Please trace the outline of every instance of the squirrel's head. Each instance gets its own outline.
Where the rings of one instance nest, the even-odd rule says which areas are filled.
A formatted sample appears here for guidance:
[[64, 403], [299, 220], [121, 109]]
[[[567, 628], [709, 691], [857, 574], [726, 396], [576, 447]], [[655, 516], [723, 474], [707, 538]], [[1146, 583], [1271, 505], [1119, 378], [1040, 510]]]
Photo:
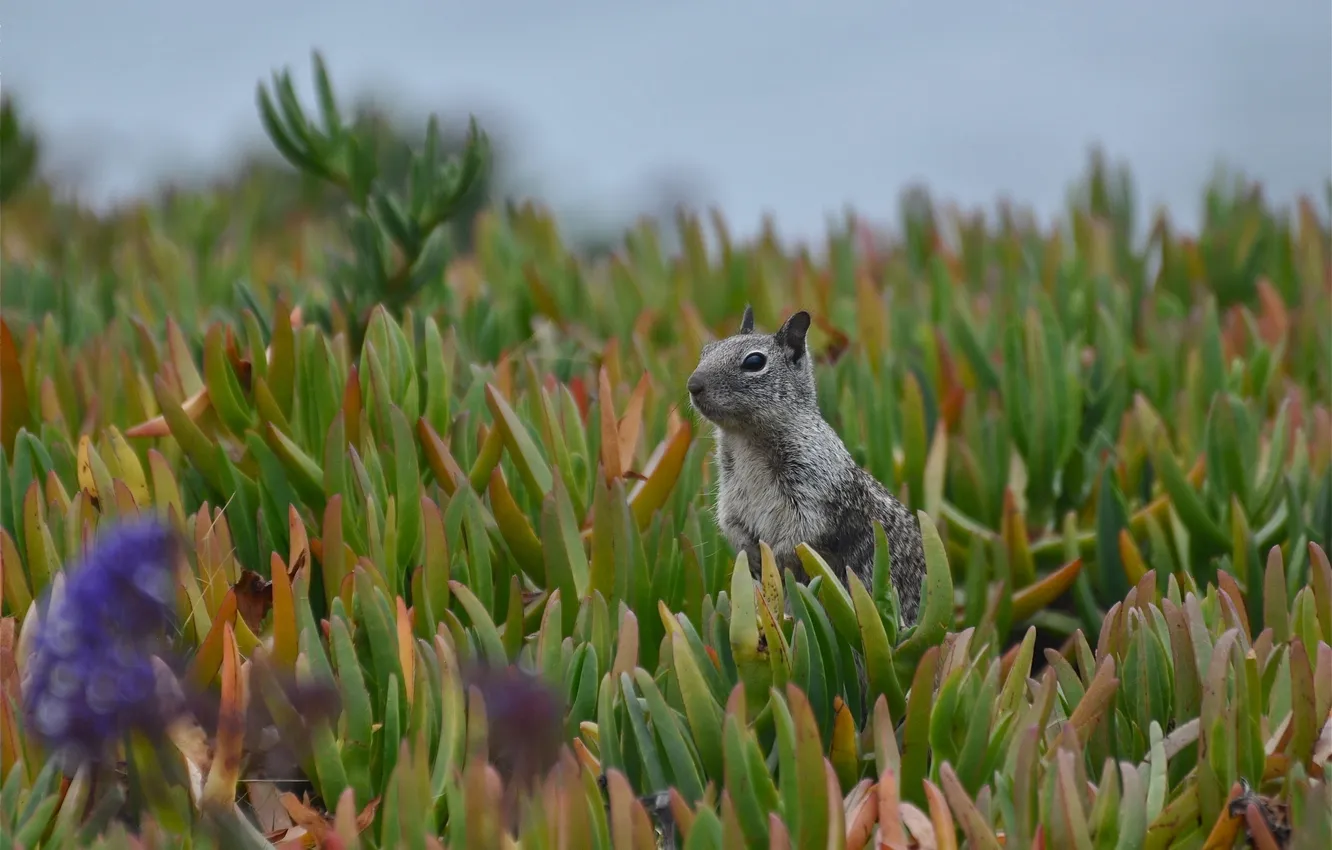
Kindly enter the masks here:
[[738, 432], [753, 431], [775, 421], [789, 419], [793, 412], [816, 408], [817, 401], [812, 359], [807, 351], [806, 338], [811, 316], [805, 311], [795, 312], [773, 335], [755, 333], [752, 308], [747, 305], [738, 334], [704, 344], [698, 365], [686, 382], [693, 407], [705, 418], [724, 430]]

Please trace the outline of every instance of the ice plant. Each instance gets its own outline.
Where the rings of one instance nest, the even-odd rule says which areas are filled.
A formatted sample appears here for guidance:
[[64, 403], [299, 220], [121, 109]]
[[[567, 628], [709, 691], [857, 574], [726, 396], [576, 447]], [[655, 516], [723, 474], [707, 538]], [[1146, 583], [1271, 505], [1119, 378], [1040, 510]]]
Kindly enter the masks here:
[[[913, 191], [893, 235], [872, 246], [852, 221], [818, 249], [787, 249], [772, 228], [751, 242], [682, 210], [670, 236], [646, 222], [588, 259], [551, 214], [525, 202], [472, 215], [455, 205], [472, 161], [344, 117], [317, 61], [317, 106], [305, 110], [282, 74], [260, 108], [282, 158], [352, 203], [328, 205], [265, 167], [205, 191], [182, 191], [106, 219], [56, 201], [14, 202], [0, 262], [6, 281], [0, 349], [0, 834], [24, 848], [571, 848], [1074, 848], [1332, 848], [1332, 334], [1332, 226], [1307, 198], [1293, 216], [1270, 208], [1258, 186], [1213, 186], [1198, 233], [1180, 234], [1163, 213], [1140, 239], [1128, 175], [1097, 162], [1054, 227], [1015, 211], [958, 216]], [[769, 556], [740, 559], [718, 531], [714, 435], [683, 406], [684, 380], [709, 338], [733, 332], [748, 301], [760, 326], [808, 308], [821, 410], [860, 463], [920, 514], [928, 567], [923, 617], [902, 629], [889, 581], [894, 553], [880, 534], [870, 581], [837, 581], [816, 541], [800, 549], [800, 572]], [[150, 514], [173, 518], [182, 556], [172, 560], [166, 530], [115, 519]], [[469, 232], [456, 259], [446, 237], [458, 210]], [[88, 523], [104, 532], [94, 554], [74, 561]], [[163, 629], [174, 606], [184, 628]]]
[[172, 562], [176, 539], [171, 528], [155, 520], [133, 520], [105, 529], [82, 559], [66, 568], [64, 586], [47, 598], [22, 691], [28, 726], [68, 768], [104, 756], [109, 746], [131, 728], [152, 729], [164, 720], [153, 659], [165, 645], [173, 614]]

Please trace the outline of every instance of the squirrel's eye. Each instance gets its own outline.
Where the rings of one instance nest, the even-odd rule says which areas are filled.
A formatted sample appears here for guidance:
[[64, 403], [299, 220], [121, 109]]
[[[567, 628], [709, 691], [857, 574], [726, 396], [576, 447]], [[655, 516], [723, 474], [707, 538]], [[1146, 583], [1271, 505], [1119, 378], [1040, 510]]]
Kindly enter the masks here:
[[759, 352], [752, 352], [746, 356], [742, 362], [741, 366], [744, 371], [755, 372], [760, 370], [766, 365], [766, 359], [765, 355]]

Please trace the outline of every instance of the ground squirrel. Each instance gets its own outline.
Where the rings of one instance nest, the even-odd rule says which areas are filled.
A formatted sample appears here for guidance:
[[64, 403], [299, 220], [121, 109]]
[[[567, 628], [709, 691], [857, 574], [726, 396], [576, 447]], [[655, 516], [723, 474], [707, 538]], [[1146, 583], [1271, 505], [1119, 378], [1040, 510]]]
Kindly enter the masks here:
[[704, 344], [699, 364], [686, 383], [693, 407], [717, 428], [717, 462], [720, 480], [715, 513], [722, 532], [736, 551], [745, 550], [752, 570], [760, 569], [758, 542], [762, 538], [773, 550], [779, 569], [789, 568], [803, 581], [808, 579], [793, 549], [803, 541], [820, 554], [844, 584], [848, 568], [868, 587], [872, 579], [874, 552], [873, 521], [883, 524], [891, 555], [891, 577], [899, 598], [903, 626], [916, 622], [925, 567], [920, 530], [913, 513], [855, 461], [833, 428], [823, 419], [818, 406], [813, 363], [805, 342], [811, 319], [807, 311], [796, 312], [772, 335], [755, 333], [752, 307], [746, 307], [738, 334]]

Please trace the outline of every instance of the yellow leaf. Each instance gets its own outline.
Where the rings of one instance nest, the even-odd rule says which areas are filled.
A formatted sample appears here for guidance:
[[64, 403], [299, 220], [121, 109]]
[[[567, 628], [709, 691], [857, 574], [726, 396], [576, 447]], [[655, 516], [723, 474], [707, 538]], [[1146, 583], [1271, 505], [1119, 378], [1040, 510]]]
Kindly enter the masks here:
[[82, 434], [79, 439], [77, 449], [77, 462], [76, 466], [77, 478], [80, 488], [86, 491], [95, 499], [99, 498], [96, 482], [91, 461], [91, 440], [88, 434]]
[[62, 515], [67, 515], [70, 509], [71, 499], [54, 470], [49, 470], [46, 481], [46, 497], [49, 506]]
[[1118, 545], [1124, 569], [1130, 583], [1137, 584], [1147, 572], [1142, 556], [1127, 529], [1121, 529], [1118, 536]]
[[210, 616], [217, 618], [225, 596], [233, 583], [226, 568], [226, 562], [231, 556], [220, 537], [220, 530], [225, 527], [225, 519], [219, 510], [216, 522], [210, 521], [210, 506], [205, 502], [195, 516], [194, 545], [201, 588]]
[[151, 500], [147, 480], [141, 462], [119, 430], [114, 426], [109, 426], [106, 433], [119, 474], [119, 478], [125, 483], [138, 506], [142, 508], [148, 506]]
[[150, 449], [148, 453], [149, 462], [158, 509], [182, 533], [186, 531], [183, 503], [178, 485], [171, 466], [162, 454], [155, 449]]
[[187, 342], [179, 326], [173, 317], [167, 316], [167, 344], [169, 361], [179, 380], [179, 389], [182, 395], [193, 395], [204, 389], [204, 382], [194, 362]]
[[278, 553], [272, 552], [270, 562], [272, 594], [273, 652], [278, 665], [288, 673], [294, 674], [299, 647], [293, 590], [287, 568]]
[[212, 627], [212, 618], [209, 612], [207, 604], [200, 590], [196, 576], [186, 563], [178, 571], [181, 577], [180, 582], [184, 588], [191, 612], [191, 616], [197, 641], [201, 644], [205, 641]]
[[854, 784], [858, 768], [858, 753], [856, 743], [856, 730], [851, 711], [838, 694], [834, 699], [834, 722], [829, 757], [840, 785], [837, 795], [840, 800], [843, 792], [839, 789], [848, 789]]
[[781, 618], [785, 613], [785, 604], [782, 581], [776, 563], [774, 553], [766, 541], [760, 541], [760, 571], [761, 593], [769, 609], [775, 618]]
[[0, 528], [0, 592], [11, 611], [20, 616], [26, 612], [31, 604], [33, 597], [19, 557], [17, 546], [7, 530]]

